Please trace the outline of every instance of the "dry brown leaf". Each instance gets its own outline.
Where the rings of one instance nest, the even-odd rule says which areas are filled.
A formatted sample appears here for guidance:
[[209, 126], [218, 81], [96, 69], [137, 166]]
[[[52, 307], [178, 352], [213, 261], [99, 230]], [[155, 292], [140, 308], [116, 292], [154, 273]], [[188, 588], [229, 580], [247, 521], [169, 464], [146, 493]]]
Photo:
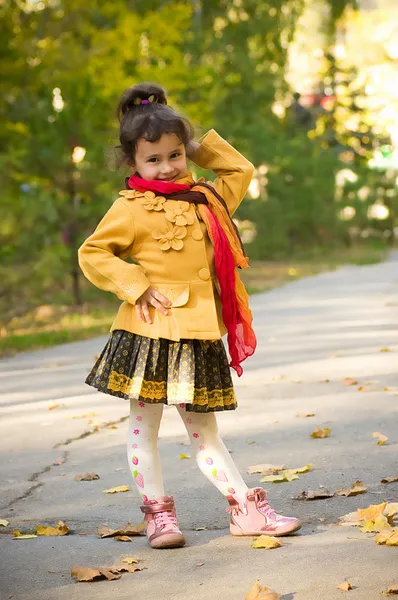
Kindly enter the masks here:
[[348, 591], [353, 589], [352, 584], [346, 581], [345, 582], [337, 586], [337, 589], [339, 589], [343, 591]]
[[191, 457], [192, 456], [182, 453], [180, 453], [180, 459], [190, 459]]
[[100, 538], [111, 537], [118, 535], [133, 536], [142, 535], [146, 529], [146, 523], [142, 522], [137, 525], [133, 525], [130, 523], [119, 529], [111, 529], [107, 527], [103, 527], [98, 529], [98, 533]]
[[351, 377], [345, 377], [343, 380], [343, 385], [346, 386], [353, 386], [358, 384], [358, 381]]
[[60, 407], [62, 407], [65, 405], [62, 403], [54, 403], [56, 404], [52, 404], [48, 406], [48, 410], [53, 410]]
[[76, 475], [75, 480], [78, 481], [88, 481], [97, 480], [100, 478], [98, 474], [91, 472], [93, 473], [88, 473], [80, 474]]
[[390, 586], [382, 593], [385, 595], [397, 595], [398, 593], [398, 584], [396, 585]]
[[299, 479], [298, 475], [289, 471], [290, 470], [284, 470], [282, 474], [270, 475], [264, 477], [260, 479], [260, 483], [267, 482], [271, 482], [275, 483], [288, 482]]
[[267, 586], [263, 586], [259, 585], [257, 581], [250, 590], [246, 596], [244, 600], [278, 600], [281, 598], [280, 594], [273, 591]]
[[385, 510], [384, 509], [383, 514], [388, 517], [394, 517], [394, 515], [398, 513], [398, 502], [394, 502], [396, 503], [387, 503]]
[[256, 474], [258, 473], [264, 475], [277, 474], [281, 471], [283, 470], [284, 466], [283, 465], [261, 464], [257, 464], [259, 465], [249, 466], [247, 472], [250, 474]]
[[324, 499], [329, 498], [334, 496], [334, 493], [327, 491], [329, 490], [311, 490], [303, 491], [297, 496], [293, 499], [300, 500], [313, 500]]
[[331, 431], [329, 428], [325, 428], [323, 429], [318, 426], [316, 430], [312, 433], [311, 432], [311, 437], [314, 438], [325, 438], [330, 436]]
[[131, 564], [136, 564], [138, 563], [138, 559], [135, 557], [126, 557], [122, 559], [123, 564], [124, 563]]
[[36, 532], [38, 536], [63, 536], [68, 534], [70, 530], [68, 526], [62, 521], [58, 519], [57, 523], [57, 527], [45, 526], [39, 526], [41, 525], [36, 526]]
[[357, 480], [350, 488], [345, 488], [336, 490], [336, 494], [342, 496], [347, 496], [345, 497], [353, 496], [364, 493], [368, 490], [367, 489], [361, 481]]
[[252, 544], [252, 548], [269, 549], [274, 549], [279, 547], [283, 545], [282, 544], [277, 538], [265, 535], [262, 535], [256, 538], [255, 538]]
[[121, 492], [126, 492], [130, 490], [129, 486], [127, 485], [120, 485], [122, 486], [117, 486], [109, 489], [107, 490], [103, 490], [103, 493], [111, 494]]
[[93, 568], [75, 565], [71, 569], [71, 576], [79, 582], [90, 582], [101, 579], [113, 580], [121, 578], [121, 574], [116, 571], [117, 570], [112, 571], [112, 567]]
[[384, 445], [387, 441], [389, 438], [383, 434], [379, 432], [373, 432], [372, 434], [372, 438], [378, 439], [377, 445]]
[[6, 527], [7, 525], [8, 527], [9, 521], [7, 519], [0, 519], [0, 526]]
[[120, 564], [122, 565], [117, 565], [111, 568], [121, 573], [126, 572], [133, 573], [139, 571], [141, 571], [145, 568], [135, 564]]
[[114, 537], [115, 540], [123, 542], [132, 542], [132, 539], [129, 537], [125, 535], [118, 535]]
[[300, 413], [295, 415], [297, 416], [295, 417], [300, 418], [305, 418], [314, 417], [315, 415], [315, 413]]

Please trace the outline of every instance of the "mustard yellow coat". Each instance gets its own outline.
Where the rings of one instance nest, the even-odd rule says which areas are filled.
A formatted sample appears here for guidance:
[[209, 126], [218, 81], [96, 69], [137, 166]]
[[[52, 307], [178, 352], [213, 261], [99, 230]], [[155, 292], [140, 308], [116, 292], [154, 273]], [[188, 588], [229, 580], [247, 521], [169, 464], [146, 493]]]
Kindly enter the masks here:
[[[123, 302], [110, 330], [121, 329], [154, 339], [163, 338], [178, 341], [182, 338], [219, 340], [226, 331], [222, 320], [217, 278], [215, 274], [213, 249], [204, 224], [198, 217], [194, 204], [162, 199], [158, 201], [143, 195], [135, 198], [133, 192], [124, 191], [107, 212], [92, 235], [83, 243], [78, 252], [79, 264], [85, 276], [96, 286], [117, 295]], [[212, 170], [218, 176], [213, 185], [215, 189], [225, 200], [231, 216], [245, 195], [253, 173], [253, 165], [214, 131], [210, 130], [200, 141], [200, 146], [191, 157], [192, 161], [202, 168]], [[172, 302], [172, 307], [167, 316], [149, 305], [152, 324], [141, 321], [137, 316], [134, 303], [150, 286], [157, 289]], [[135, 264], [125, 262], [129, 257]]]

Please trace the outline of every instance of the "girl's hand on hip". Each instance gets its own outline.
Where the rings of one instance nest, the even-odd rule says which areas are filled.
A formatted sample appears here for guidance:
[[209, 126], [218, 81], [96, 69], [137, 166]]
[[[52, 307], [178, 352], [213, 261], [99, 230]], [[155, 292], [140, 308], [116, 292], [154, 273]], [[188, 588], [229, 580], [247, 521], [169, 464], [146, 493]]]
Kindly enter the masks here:
[[170, 307], [171, 303], [166, 297], [156, 290], [150, 287], [137, 299], [135, 305], [136, 311], [138, 316], [140, 320], [151, 324], [152, 322], [149, 312], [148, 305], [150, 305], [154, 307], [158, 310], [165, 315], [169, 315], [169, 312], [166, 307]]

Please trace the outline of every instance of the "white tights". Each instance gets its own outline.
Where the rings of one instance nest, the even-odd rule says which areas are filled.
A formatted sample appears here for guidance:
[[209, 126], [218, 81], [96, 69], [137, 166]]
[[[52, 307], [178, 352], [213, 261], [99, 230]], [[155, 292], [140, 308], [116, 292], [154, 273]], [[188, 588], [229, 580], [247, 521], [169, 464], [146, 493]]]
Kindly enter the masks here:
[[[158, 433], [164, 404], [152, 404], [130, 400], [130, 417], [129, 421], [127, 453], [129, 466], [142, 498], [146, 501], [165, 495], [158, 446]], [[179, 404], [177, 408], [189, 435], [193, 451], [200, 469], [204, 474], [220, 491], [224, 496], [231, 495], [237, 498], [244, 498], [245, 494], [248, 489], [221, 438], [219, 434], [216, 419], [214, 412], [204, 413], [186, 412], [185, 405]]]

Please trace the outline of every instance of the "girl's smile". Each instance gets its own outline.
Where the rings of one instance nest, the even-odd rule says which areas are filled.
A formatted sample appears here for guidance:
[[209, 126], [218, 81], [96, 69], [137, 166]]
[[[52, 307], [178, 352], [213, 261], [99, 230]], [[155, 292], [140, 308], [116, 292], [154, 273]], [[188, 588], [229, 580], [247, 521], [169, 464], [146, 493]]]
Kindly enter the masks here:
[[133, 167], [138, 174], [144, 179], [149, 180], [174, 181], [183, 177], [187, 174], [187, 163], [186, 150], [184, 145], [175, 133], [170, 134], [163, 134], [157, 142], [150, 142], [143, 138], [138, 139]]

